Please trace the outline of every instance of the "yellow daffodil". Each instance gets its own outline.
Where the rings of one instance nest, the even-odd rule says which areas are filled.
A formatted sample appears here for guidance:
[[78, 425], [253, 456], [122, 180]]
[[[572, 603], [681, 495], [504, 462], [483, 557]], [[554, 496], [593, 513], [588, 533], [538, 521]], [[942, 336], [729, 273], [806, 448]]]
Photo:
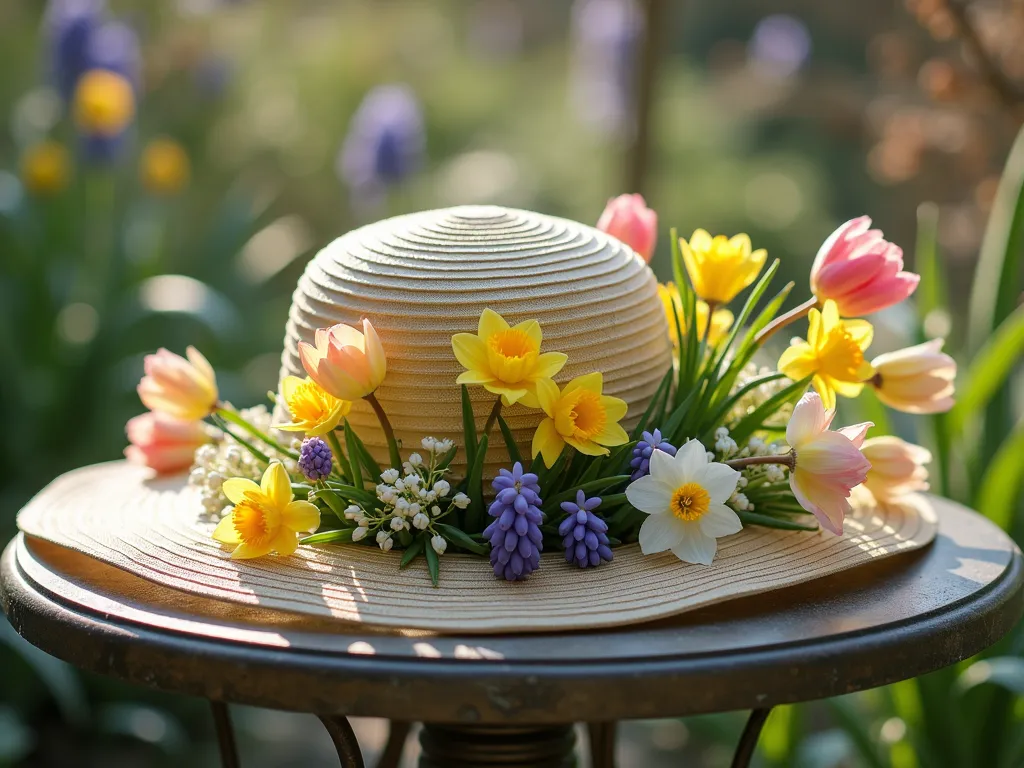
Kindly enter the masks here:
[[260, 557], [274, 551], [281, 556], [291, 555], [298, 546], [297, 532], [312, 532], [320, 525], [319, 509], [309, 501], [293, 500], [290, 480], [281, 462], [274, 462], [265, 470], [260, 485], [246, 478], [231, 478], [223, 483], [223, 494], [235, 505], [230, 513], [224, 517], [213, 532], [213, 538], [223, 544], [236, 545], [231, 556], [234, 560]]
[[159, 137], [149, 142], [143, 151], [140, 160], [139, 174], [144, 187], [152, 194], [159, 196], [169, 196], [180, 192], [188, 182], [190, 175], [190, 161], [185, 149], [177, 142], [169, 138]]
[[561, 392], [552, 379], [543, 379], [538, 382], [536, 390], [540, 405], [546, 416], [539, 425], [532, 442], [532, 456], [542, 455], [545, 465], [551, 468], [567, 443], [583, 454], [595, 456], [607, 455], [610, 447], [625, 444], [629, 439], [627, 433], [617, 422], [626, 415], [627, 404], [621, 399], [604, 395], [602, 373], [592, 373], [572, 379]]
[[32, 195], [47, 196], [61, 192], [67, 185], [70, 174], [70, 160], [68, 151], [62, 144], [52, 141], [43, 141], [28, 148], [22, 158], [21, 165], [21, 175], [24, 186]]
[[540, 381], [549, 380], [562, 369], [567, 359], [566, 354], [555, 352], [541, 353], [542, 332], [537, 320], [528, 320], [511, 327], [498, 313], [486, 308], [479, 319], [477, 334], [459, 333], [452, 336], [452, 345], [455, 356], [466, 369], [456, 380], [458, 384], [481, 385], [489, 392], [501, 396], [503, 404], [507, 406], [518, 402], [530, 408], [540, 407], [537, 397], [537, 386]]
[[281, 383], [280, 394], [293, 421], [275, 426], [280, 430], [304, 432], [308, 436], [320, 436], [334, 430], [351, 409], [351, 402], [339, 399], [326, 392], [310, 378], [302, 379], [295, 376], [287, 376]]
[[821, 311], [811, 309], [809, 315], [808, 339], [792, 345], [779, 357], [778, 370], [795, 381], [813, 375], [812, 384], [819, 394], [826, 410], [835, 409], [836, 394], [854, 398], [873, 374], [873, 368], [864, 358], [864, 353], [873, 338], [873, 326], [865, 320], [840, 320], [836, 303], [828, 299]]
[[749, 235], [739, 234], [727, 239], [724, 235], [717, 235], [713, 238], [704, 229], [697, 229], [688, 242], [680, 237], [679, 243], [684, 263], [697, 295], [706, 302], [715, 305], [728, 303], [742, 290], [755, 280], [763, 267], [767, 255], [764, 249], [752, 251]]
[[[710, 313], [711, 328], [707, 343], [715, 345], [728, 333], [734, 319], [733, 313], [726, 309], [717, 309], [711, 314], [709, 304], [699, 299], [696, 305], [697, 326], [698, 338], [702, 339], [707, 331]], [[663, 304], [669, 329], [669, 335], [675, 348], [679, 343], [676, 322], [678, 316], [680, 328], [686, 333], [685, 321], [681, 299], [677, 286], [670, 282], [663, 285], [658, 284], [658, 292]], [[673, 315], [673, 304], [676, 309]]]
[[100, 69], [86, 71], [79, 79], [74, 96], [74, 109], [75, 121], [80, 130], [86, 134], [113, 137], [125, 130], [133, 118], [135, 111], [135, 100], [131, 83], [125, 78], [113, 72]]

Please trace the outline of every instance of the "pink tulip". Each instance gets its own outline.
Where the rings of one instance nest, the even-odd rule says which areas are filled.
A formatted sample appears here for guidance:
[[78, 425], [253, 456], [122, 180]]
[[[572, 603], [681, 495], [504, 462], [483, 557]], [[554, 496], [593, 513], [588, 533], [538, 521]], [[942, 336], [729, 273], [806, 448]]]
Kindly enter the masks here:
[[314, 346], [302, 341], [298, 346], [300, 359], [307, 374], [326, 392], [341, 400], [354, 401], [372, 394], [380, 385], [386, 374], [386, 357], [378, 335], [368, 319], [363, 319], [363, 332], [344, 324], [337, 324], [327, 329], [316, 329]]
[[861, 447], [862, 454], [870, 461], [871, 467], [864, 482], [864, 486], [878, 502], [884, 502], [896, 500], [910, 492], [928, 490], [928, 471], [924, 465], [930, 462], [932, 457], [929, 451], [922, 447], [907, 442], [895, 436], [883, 436], [866, 440]]
[[933, 339], [924, 343], [878, 356], [870, 363], [876, 372], [870, 382], [880, 400], [890, 407], [900, 411], [916, 414], [928, 414], [946, 412], [954, 406], [955, 381], [957, 366], [953, 358], [942, 352], [943, 339]]
[[623, 194], [609, 201], [595, 227], [611, 235], [630, 247], [649, 263], [653, 254], [657, 237], [657, 215], [655, 211], [647, 207], [644, 198], [639, 194]]
[[161, 412], [148, 412], [130, 419], [126, 425], [126, 433], [131, 444], [123, 452], [131, 463], [149, 467], [160, 473], [171, 473], [186, 469], [192, 464], [195, 450], [211, 440], [202, 422], [177, 419]]
[[864, 482], [871, 464], [859, 451], [871, 422], [866, 422], [834, 431], [828, 430], [836, 411], [826, 411], [818, 394], [810, 391], [796, 405], [786, 431], [787, 440], [795, 456], [795, 464], [790, 474], [791, 489], [802, 507], [813, 514], [824, 528], [836, 534], [842, 534], [844, 517], [852, 510], [848, 499], [853, 488]]
[[159, 349], [157, 353], [144, 358], [144, 375], [137, 388], [140, 399], [151, 410], [162, 412], [176, 418], [191, 421], [203, 419], [215, 409], [218, 399], [218, 392], [214, 370], [206, 359], [198, 350], [190, 346], [186, 351], [188, 360], [163, 348]]
[[884, 239], [881, 231], [870, 229], [871, 219], [865, 215], [847, 222], [834, 231], [819, 249], [811, 270], [811, 290], [821, 303], [829, 299], [835, 300], [841, 317], [857, 317], [868, 315], [904, 300], [914, 292], [920, 279], [919, 275], [903, 271], [902, 249]]

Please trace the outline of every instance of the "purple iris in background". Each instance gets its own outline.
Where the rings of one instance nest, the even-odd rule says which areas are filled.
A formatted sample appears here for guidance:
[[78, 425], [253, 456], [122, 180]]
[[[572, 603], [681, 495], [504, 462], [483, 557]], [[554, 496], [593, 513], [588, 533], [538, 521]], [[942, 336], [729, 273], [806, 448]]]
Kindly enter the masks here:
[[90, 44], [94, 34], [105, 21], [105, 0], [50, 0], [44, 22], [48, 42], [51, 74], [59, 91], [65, 100], [70, 100], [80, 76], [90, 68]]
[[338, 175], [352, 192], [354, 201], [370, 199], [380, 201], [388, 187], [406, 178], [418, 170], [423, 162], [425, 147], [424, 122], [419, 102], [410, 88], [402, 83], [377, 86], [366, 95], [353, 117], [336, 164]]
[[132, 27], [120, 21], [108, 21], [93, 31], [88, 43], [87, 56], [88, 69], [104, 69], [120, 75], [131, 83], [137, 96], [141, 86], [141, 56], [138, 36]]
[[586, 124], [600, 134], [627, 136], [633, 132], [633, 105], [635, 93], [636, 58], [643, 31], [643, 17], [635, 0], [577, 0], [573, 3], [571, 24], [573, 65], [571, 70], [570, 93], [574, 110]]

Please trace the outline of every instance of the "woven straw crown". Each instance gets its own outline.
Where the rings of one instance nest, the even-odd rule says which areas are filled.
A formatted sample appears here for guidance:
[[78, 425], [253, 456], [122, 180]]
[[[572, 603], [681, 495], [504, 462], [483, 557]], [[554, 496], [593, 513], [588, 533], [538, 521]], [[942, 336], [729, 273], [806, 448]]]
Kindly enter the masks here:
[[[333, 241], [310, 262], [295, 291], [284, 341], [281, 375], [305, 375], [297, 353], [298, 341], [312, 342], [316, 329], [341, 322], [358, 326], [363, 316], [370, 319], [380, 336], [388, 358], [388, 374], [377, 394], [407, 452], [416, 449], [425, 435], [463, 443], [460, 391], [454, 380], [462, 370], [452, 351], [451, 337], [458, 332], [475, 332], [480, 314], [488, 307], [513, 324], [530, 318], [540, 321], [544, 337], [542, 351], [566, 352], [569, 361], [556, 379], [560, 385], [577, 376], [595, 371], [603, 373], [606, 393], [624, 399], [630, 407], [623, 426], [634, 426], [672, 362], [667, 328], [653, 273], [632, 250], [591, 226], [525, 211], [486, 206], [467, 206], [397, 217], [360, 228]], [[387, 460], [384, 436], [369, 405], [358, 401], [348, 419], [379, 461]], [[502, 411], [524, 456], [529, 454], [532, 435], [544, 414], [515, 405]], [[478, 429], [482, 429], [495, 397], [478, 386], [470, 389]], [[491, 478], [509, 459], [499, 439], [489, 452], [483, 476]], [[465, 454], [460, 450], [452, 469], [457, 476], [465, 473]]]

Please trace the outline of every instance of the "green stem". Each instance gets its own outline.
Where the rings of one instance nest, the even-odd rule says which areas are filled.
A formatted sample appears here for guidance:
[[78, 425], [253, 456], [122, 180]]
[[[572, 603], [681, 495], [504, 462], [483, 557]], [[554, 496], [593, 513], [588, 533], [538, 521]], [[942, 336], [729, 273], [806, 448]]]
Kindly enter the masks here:
[[795, 465], [795, 455], [791, 452], [781, 455], [757, 456], [733, 459], [723, 462], [728, 466], [735, 469], [741, 469], [748, 466], [770, 464], [779, 464], [788, 466], [791, 470]]
[[766, 340], [777, 331], [806, 316], [811, 309], [816, 309], [819, 305], [819, 300], [813, 296], [811, 298], [789, 311], [779, 316], [760, 331], [755, 338], [755, 343], [759, 345]]
[[364, 397], [373, 409], [384, 432], [388, 445], [390, 460], [393, 468], [401, 470], [402, 462], [398, 448], [397, 441], [391, 424], [383, 408], [375, 396], [372, 392]]
[[255, 427], [248, 422], [239, 414], [231, 410], [220, 404], [216, 406], [216, 412], [220, 417], [241, 427], [251, 434], [276, 450], [294, 460], [298, 460], [299, 456], [297, 453], [285, 447], [272, 438]]
[[271, 460], [267, 456], [248, 441], [232, 432], [223, 418], [222, 419], [216, 412], [210, 417], [220, 429], [252, 453], [258, 459], [269, 466]]
[[483, 433], [485, 436], [489, 436], [489, 434], [500, 413], [502, 405], [502, 400], [501, 396], [498, 396], [491, 410], [484, 427]]
[[332, 474], [335, 473], [339, 476], [347, 480], [349, 479], [347, 475], [343, 470], [343, 465], [342, 461], [345, 456], [343, 452], [337, 436], [333, 429], [327, 433], [328, 440], [335, 457], [336, 470], [332, 466]]

